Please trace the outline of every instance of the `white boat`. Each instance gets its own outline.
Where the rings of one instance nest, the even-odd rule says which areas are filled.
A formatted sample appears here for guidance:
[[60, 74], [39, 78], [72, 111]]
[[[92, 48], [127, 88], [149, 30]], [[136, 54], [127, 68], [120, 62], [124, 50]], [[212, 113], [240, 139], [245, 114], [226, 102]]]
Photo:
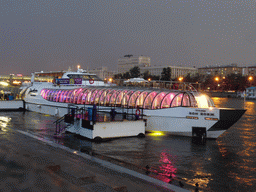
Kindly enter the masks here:
[[[76, 72], [67, 72], [63, 74], [62, 78], [54, 83], [40, 82], [33, 82], [31, 86], [26, 88], [24, 100], [25, 104], [27, 110], [35, 111], [41, 113], [60, 116], [64, 116], [67, 112], [68, 105], [71, 103], [79, 108], [86, 107], [91, 107], [94, 103], [98, 109], [107, 111], [114, 107], [117, 112], [121, 112], [125, 108], [134, 109], [139, 116], [142, 112], [146, 121], [146, 131], [155, 132], [163, 132], [174, 135], [189, 136], [197, 136], [216, 139], [241, 118], [245, 111], [244, 109], [238, 109], [216, 108], [212, 100], [207, 96], [195, 91], [166, 90], [130, 87], [112, 87], [106, 86], [103, 81], [98, 80], [97, 82], [90, 77], [90, 74], [80, 70]], [[76, 81], [74, 78], [81, 79]], [[78, 84], [73, 82], [79, 82]]]

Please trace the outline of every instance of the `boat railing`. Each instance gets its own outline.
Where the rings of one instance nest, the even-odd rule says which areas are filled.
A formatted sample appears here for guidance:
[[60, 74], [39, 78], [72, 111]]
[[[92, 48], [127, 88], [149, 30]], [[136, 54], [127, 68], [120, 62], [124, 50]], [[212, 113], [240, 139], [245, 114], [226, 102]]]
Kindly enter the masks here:
[[60, 135], [58, 134], [62, 133], [62, 131], [66, 128], [64, 127], [61, 128], [61, 122], [65, 120], [65, 116], [63, 116], [61, 117], [52, 123], [55, 124], [56, 124], [55, 136], [56, 135]]
[[125, 83], [126, 80], [124, 79], [116, 79], [112, 82], [119, 86], [123, 86], [134, 87], [132, 86], [139, 87], [144, 87], [158, 89], [167, 89], [189, 91], [194, 91], [201, 90], [201, 83], [196, 82], [192, 82], [174, 81], [154, 80], [139, 82], [129, 82]]
[[85, 107], [81, 108], [74, 108], [71, 110], [67, 110], [70, 112], [64, 116], [64, 121], [67, 123], [73, 124], [75, 120], [77, 120], [81, 119], [87, 121], [91, 121], [95, 124], [97, 122], [102, 122], [119, 121], [130, 120], [128, 121], [143, 119], [144, 117], [142, 108], [127, 108], [119, 110], [115, 108], [108, 109], [104, 110], [100, 110], [95, 107]]

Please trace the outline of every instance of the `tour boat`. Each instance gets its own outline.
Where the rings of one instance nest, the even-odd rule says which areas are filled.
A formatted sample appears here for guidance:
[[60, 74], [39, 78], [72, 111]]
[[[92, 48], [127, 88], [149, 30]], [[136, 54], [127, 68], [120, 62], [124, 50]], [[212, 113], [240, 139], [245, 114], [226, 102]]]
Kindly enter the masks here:
[[78, 108], [91, 107], [96, 104], [98, 110], [102, 110], [109, 111], [114, 108], [118, 112], [122, 112], [123, 109], [134, 109], [137, 115], [142, 115], [143, 111], [143, 117], [146, 121], [146, 131], [160, 133], [184, 136], [196, 136], [216, 139], [240, 119], [245, 112], [245, 109], [223, 108], [219, 108], [215, 107], [213, 102], [210, 97], [195, 90], [185, 90], [157, 89], [141, 87], [127, 87], [109, 86], [99, 79], [96, 75], [92, 75], [83, 70], [79, 70], [76, 72], [66, 71], [61, 78], [57, 79], [53, 82], [35, 82], [33, 76], [31, 85], [24, 90], [25, 95], [24, 99], [26, 108], [28, 110], [46, 114], [61, 116], [65, 115], [70, 104], [74, 105]]

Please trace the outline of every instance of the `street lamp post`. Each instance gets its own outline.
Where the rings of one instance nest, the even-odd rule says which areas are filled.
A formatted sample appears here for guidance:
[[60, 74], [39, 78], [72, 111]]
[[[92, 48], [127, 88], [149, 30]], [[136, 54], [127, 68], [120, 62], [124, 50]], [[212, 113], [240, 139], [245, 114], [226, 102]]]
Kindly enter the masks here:
[[248, 79], [250, 83], [249, 82], [250, 88], [252, 83], [253, 77], [252, 76], [249, 76]]
[[[180, 85], [182, 85], [183, 77], [179, 77], [178, 80], [180, 81]], [[181, 87], [182, 89], [184, 88], [182, 87]]]
[[216, 91], [217, 89], [217, 88], [219, 85], [219, 79], [220, 81], [219, 77], [215, 77], [215, 81], [217, 82]]

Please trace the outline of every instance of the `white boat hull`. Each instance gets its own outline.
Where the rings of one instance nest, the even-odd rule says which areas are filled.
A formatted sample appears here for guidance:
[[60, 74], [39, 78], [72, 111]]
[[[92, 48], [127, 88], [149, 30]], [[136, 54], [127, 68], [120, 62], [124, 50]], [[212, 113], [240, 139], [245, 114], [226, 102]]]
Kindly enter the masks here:
[[[201, 128], [206, 130], [205, 138], [211, 138], [216, 139], [230, 127], [222, 127], [222, 123], [218, 128], [218, 122], [220, 119], [220, 110], [222, 109], [214, 108], [202, 109], [190, 107], [173, 107], [175, 108], [170, 108], [155, 110], [144, 110], [143, 113], [146, 120], [146, 126], [145, 130], [149, 132], [164, 132], [173, 135], [186, 136], [193, 137], [193, 128]], [[36, 112], [44, 114], [52, 115], [61, 117], [67, 114], [68, 104], [66, 103], [51, 102], [46, 100], [39, 99], [35, 98], [25, 98], [25, 105], [27, 110]], [[110, 111], [110, 107], [100, 107], [101, 111], [102, 109]], [[92, 107], [89, 105], [76, 105], [81, 108], [85, 106], [86, 107]], [[244, 112], [241, 111], [241, 116]], [[205, 120], [208, 118], [210, 120]], [[211, 129], [214, 127], [213, 131]]]

